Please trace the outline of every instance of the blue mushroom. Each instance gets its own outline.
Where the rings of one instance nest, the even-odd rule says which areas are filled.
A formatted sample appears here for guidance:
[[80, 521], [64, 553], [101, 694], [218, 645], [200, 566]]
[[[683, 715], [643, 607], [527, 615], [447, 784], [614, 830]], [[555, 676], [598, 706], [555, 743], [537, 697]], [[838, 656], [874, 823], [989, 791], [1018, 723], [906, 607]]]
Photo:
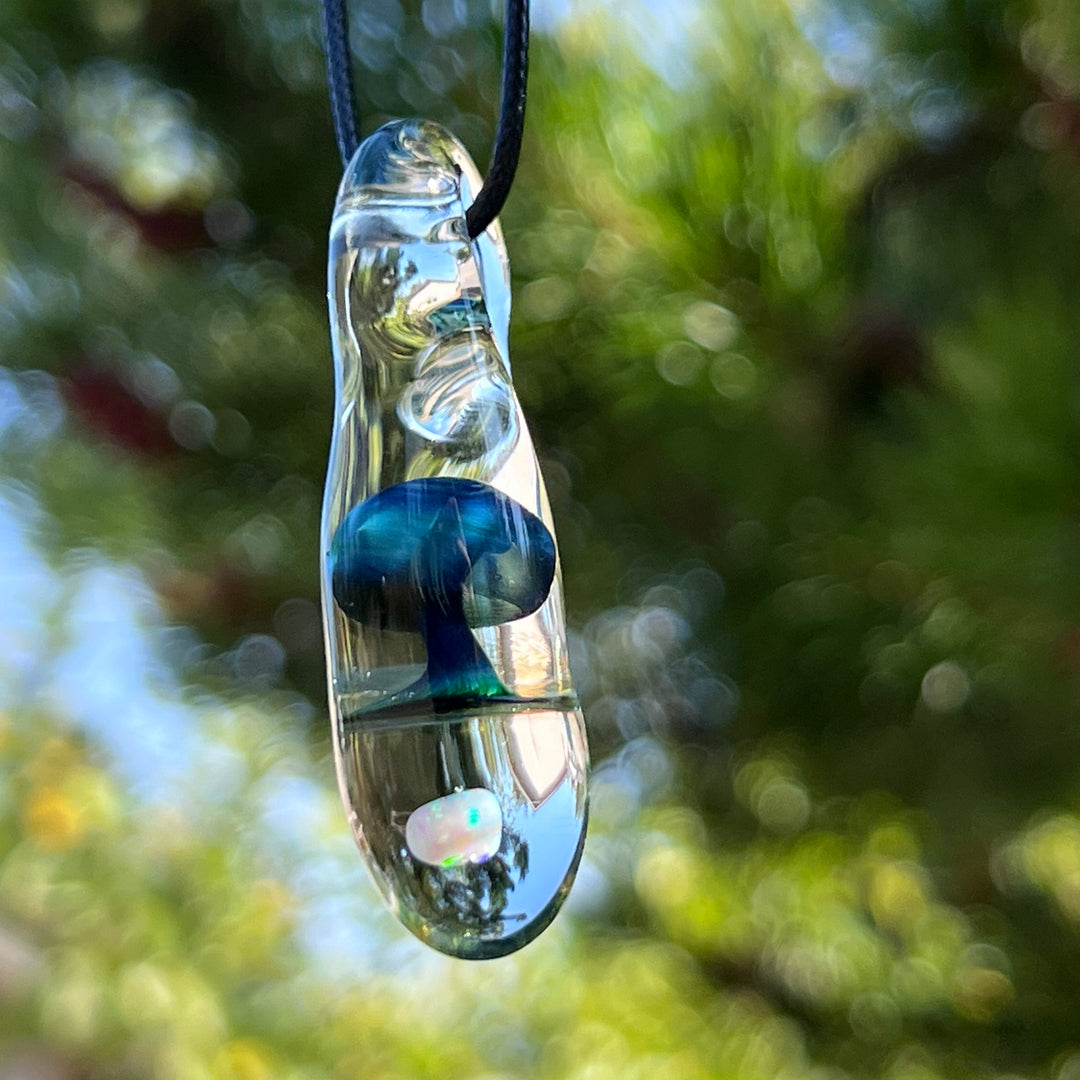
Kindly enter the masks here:
[[331, 544], [332, 589], [336, 604], [346, 616], [368, 626], [390, 630], [414, 630], [422, 635], [426, 644], [428, 692], [441, 710], [468, 706], [469, 701], [509, 696], [469, 628], [491, 626], [521, 618], [539, 609], [549, 594], [555, 571], [555, 539], [540, 518], [497, 488], [474, 480], [450, 477], [413, 479], [384, 489], [351, 510], [337, 530]]

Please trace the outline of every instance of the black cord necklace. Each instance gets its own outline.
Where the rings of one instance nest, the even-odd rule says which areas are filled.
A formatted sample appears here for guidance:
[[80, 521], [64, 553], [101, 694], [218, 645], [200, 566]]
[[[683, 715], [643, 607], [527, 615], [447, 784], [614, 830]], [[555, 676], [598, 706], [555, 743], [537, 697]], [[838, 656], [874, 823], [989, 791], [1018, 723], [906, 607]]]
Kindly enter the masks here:
[[[474, 240], [497, 216], [505, 203], [515, 176], [523, 137], [527, 87], [529, 36], [529, 0], [507, 0], [505, 10], [503, 69], [500, 114], [488, 173], [481, 189], [465, 213], [469, 237]], [[359, 144], [356, 99], [349, 46], [347, 0], [323, 0], [323, 17], [329, 93], [335, 132], [343, 166], [348, 166]]]
[[570, 675], [554, 524], [532, 440], [511, 380], [509, 358], [510, 270], [497, 215], [513, 182], [522, 136], [528, 44], [527, 0], [508, 0], [501, 112], [489, 174], [484, 182], [464, 147], [445, 128], [426, 120], [392, 121], [359, 144], [344, 0], [324, 0], [331, 105], [344, 168], [330, 235], [329, 296], [336, 382], [336, 412], [322, 520], [322, 594], [335, 765], [349, 821], [374, 879], [403, 924], [428, 945], [462, 958], [492, 958], [521, 948], [551, 923], [569, 889], [583, 849], [587, 813], [585, 729]]

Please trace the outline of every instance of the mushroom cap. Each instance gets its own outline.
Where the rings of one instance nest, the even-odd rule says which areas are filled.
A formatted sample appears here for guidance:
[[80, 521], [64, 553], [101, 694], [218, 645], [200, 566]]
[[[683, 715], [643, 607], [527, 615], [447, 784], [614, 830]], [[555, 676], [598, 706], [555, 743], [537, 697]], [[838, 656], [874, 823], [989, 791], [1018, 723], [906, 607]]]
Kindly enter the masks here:
[[351, 619], [389, 629], [414, 629], [419, 621], [418, 603], [450, 615], [459, 610], [470, 627], [491, 626], [526, 616], [542, 605], [551, 588], [556, 562], [554, 537], [540, 518], [500, 490], [475, 480], [452, 477], [432, 477], [411, 480], [383, 489], [354, 508], [338, 527], [331, 544], [332, 591], [339, 608]]

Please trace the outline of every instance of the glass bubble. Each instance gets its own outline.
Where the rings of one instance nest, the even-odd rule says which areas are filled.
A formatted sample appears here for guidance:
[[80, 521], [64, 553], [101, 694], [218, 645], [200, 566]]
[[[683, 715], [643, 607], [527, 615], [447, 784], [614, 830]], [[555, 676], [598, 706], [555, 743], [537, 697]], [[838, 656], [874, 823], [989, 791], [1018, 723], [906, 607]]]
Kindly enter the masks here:
[[585, 835], [587, 753], [584, 724], [570, 678], [557, 550], [548, 500], [527, 426], [512, 385], [508, 356], [509, 266], [498, 223], [470, 242], [463, 217], [481, 181], [464, 148], [438, 125], [414, 120], [387, 124], [362, 144], [344, 174], [331, 231], [329, 280], [337, 405], [322, 520], [322, 586], [333, 740], [339, 783], [354, 835], [384, 897], [409, 931], [439, 950], [468, 959], [502, 956], [533, 940], [554, 918], [574, 878]]

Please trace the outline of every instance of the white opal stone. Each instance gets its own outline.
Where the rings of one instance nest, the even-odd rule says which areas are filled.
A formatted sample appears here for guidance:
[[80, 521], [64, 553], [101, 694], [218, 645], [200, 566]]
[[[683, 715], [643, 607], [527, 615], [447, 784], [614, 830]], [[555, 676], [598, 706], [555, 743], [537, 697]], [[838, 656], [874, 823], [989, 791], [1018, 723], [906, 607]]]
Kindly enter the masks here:
[[432, 866], [452, 866], [462, 862], [482, 862], [496, 853], [501, 845], [503, 822], [501, 809], [495, 794], [483, 788], [471, 788], [436, 799], [417, 808], [410, 816], [406, 825], [406, 843], [413, 857]]

